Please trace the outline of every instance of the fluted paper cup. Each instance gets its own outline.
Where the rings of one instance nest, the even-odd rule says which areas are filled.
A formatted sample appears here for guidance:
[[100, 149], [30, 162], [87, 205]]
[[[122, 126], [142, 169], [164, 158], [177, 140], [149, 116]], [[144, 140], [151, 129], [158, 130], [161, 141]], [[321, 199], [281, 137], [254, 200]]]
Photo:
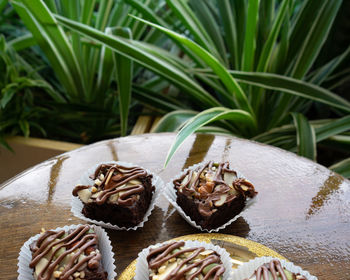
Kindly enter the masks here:
[[82, 210], [84, 206], [82, 201], [77, 197], [72, 196], [71, 205], [71, 211], [73, 215], [85, 221], [102, 226], [103, 227], [112, 229], [117, 230], [136, 230], [139, 228], [143, 227], [145, 222], [147, 222], [150, 215], [163, 188], [164, 188], [164, 184], [161, 178], [154, 173], [141, 166], [131, 163], [119, 161], [112, 161], [108, 162], [103, 162], [95, 165], [87, 170], [81, 177], [79, 181], [76, 185], [93, 185], [95, 181], [88, 177], [94, 173], [97, 167], [102, 164], [116, 164], [127, 167], [139, 167], [147, 171], [147, 173], [152, 175], [152, 184], [155, 188], [155, 191], [153, 193], [150, 205], [144, 216], [143, 220], [137, 225], [133, 227], [122, 227], [106, 222], [91, 219], [87, 217], [82, 214]]
[[[104, 269], [108, 274], [108, 280], [114, 280], [117, 275], [115, 271], [116, 268], [114, 264], [114, 252], [113, 254], [111, 243], [107, 234], [104, 229], [100, 227], [95, 225], [91, 225], [97, 235], [98, 239], [98, 248], [101, 253], [102, 257], [101, 263]], [[33, 271], [29, 266], [32, 259], [32, 253], [29, 246], [36, 240], [41, 236], [41, 234], [37, 234], [26, 241], [21, 248], [18, 259], [18, 269], [17, 271], [19, 275], [18, 280], [34, 280]], [[65, 230], [66, 232], [77, 227], [81, 226], [81, 224], [77, 225], [73, 225], [61, 227], [52, 230], [55, 231]]]
[[307, 271], [303, 270], [301, 267], [297, 266], [292, 263], [285, 260], [280, 259], [272, 257], [264, 256], [266, 257], [261, 257], [253, 259], [248, 262], [241, 265], [233, 272], [233, 276], [232, 280], [242, 280], [247, 279], [252, 276], [257, 268], [262, 265], [266, 263], [268, 263], [272, 260], [279, 260], [284, 268], [293, 273], [299, 274], [305, 277], [309, 280], [317, 280], [317, 277], [313, 276]]
[[[208, 243], [196, 241], [184, 241], [185, 243], [184, 247], [188, 248], [199, 247], [203, 247], [207, 250], [212, 250], [218, 253], [225, 268], [225, 271], [223, 276], [223, 280], [231, 279], [232, 275], [232, 262], [229, 253], [223, 248], [219, 246]], [[146, 258], [149, 253], [150, 249], [159, 247], [172, 241], [160, 243], [152, 245], [142, 250], [138, 255], [136, 266], [135, 275], [134, 280], [142, 280], [149, 279], [149, 274], [148, 263]], [[176, 241], [181, 241], [180, 239]]]
[[[186, 174], [188, 170], [192, 170], [196, 169], [206, 163], [202, 162], [191, 166], [184, 170], [180, 173], [175, 176], [165, 185], [165, 189], [164, 194], [167, 199], [174, 207], [183, 218], [192, 226], [202, 231], [210, 232], [217, 232], [225, 228], [231, 224], [241, 216], [245, 210], [252, 206], [257, 200], [257, 195], [253, 198], [247, 198], [245, 206], [240, 213], [222, 225], [216, 228], [209, 230], [203, 228], [199, 225], [187, 215], [181, 207], [176, 203], [177, 197], [176, 190], [174, 187], [173, 180], [177, 179]], [[237, 175], [237, 178], [240, 178], [248, 180], [242, 173], [234, 169]]]

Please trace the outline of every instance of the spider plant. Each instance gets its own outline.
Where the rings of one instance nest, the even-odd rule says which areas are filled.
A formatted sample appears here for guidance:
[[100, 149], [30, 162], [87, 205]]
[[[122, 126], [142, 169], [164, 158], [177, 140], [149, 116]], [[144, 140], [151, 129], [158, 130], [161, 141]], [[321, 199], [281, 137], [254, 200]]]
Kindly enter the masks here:
[[[141, 39], [147, 42], [158, 42], [164, 35], [159, 32], [149, 32], [146, 25], [128, 16], [128, 14], [138, 14], [134, 9], [122, 1], [106, 0], [61, 0], [57, 1], [51, 0], [40, 1], [22, 0], [14, 0], [10, 2], [30, 32], [10, 42], [17, 51], [37, 43], [45, 55], [57, 80], [53, 81], [64, 98], [63, 105], [58, 106], [62, 112], [61, 121], [59, 116], [52, 125], [58, 126], [56, 132], [62, 137], [68, 136], [75, 141], [90, 142], [113, 136], [126, 135], [130, 128], [129, 112], [134, 111], [131, 121], [135, 121], [139, 109], [131, 98], [131, 86], [133, 81], [147, 80], [142, 69], [131, 60], [113, 52], [107, 47], [87, 39], [60, 26], [55, 18], [55, 14], [60, 15], [95, 28], [108, 36], [118, 36], [128, 38]], [[144, 6], [157, 11], [158, 1], [148, 1], [141, 1]], [[51, 126], [51, 131], [55, 134], [55, 127]]]
[[7, 44], [4, 37], [0, 35], [0, 71], [2, 74], [0, 77], [0, 144], [6, 148], [11, 150], [5, 139], [6, 135], [22, 134], [28, 136], [33, 131], [44, 136], [47, 134], [42, 124], [47, 120], [45, 116], [49, 115], [50, 109], [47, 103], [52, 101], [59, 103], [63, 101], [63, 97], [56, 91], [38, 74], [36, 70], [31, 67], [12, 47]]
[[[180, 89], [177, 97], [187, 101], [182, 105], [177, 103], [171, 104], [168, 98], [150, 91], [146, 93], [156, 104], [173, 105], [179, 109], [164, 116], [155, 131], [180, 130], [166, 160], [166, 165], [176, 150], [190, 134], [200, 129], [205, 132], [221, 133], [249, 138], [286, 149], [315, 160], [317, 143], [328, 147], [335, 146], [346, 153], [349, 149], [350, 138], [347, 132], [350, 128], [350, 103], [322, 86], [338, 76], [338, 67], [349, 58], [350, 49], [315, 69], [314, 64], [320, 52], [341, 4], [341, 1], [294, 1], [288, 0], [278, 1], [256, 0], [188, 1], [172, 0], [167, 2], [172, 18], [177, 18], [172, 26], [162, 24], [162, 18], [136, 1], [126, 1], [142, 14], [145, 19], [137, 19], [165, 33], [174, 41], [181, 50], [183, 59], [178, 58], [165, 50], [151, 47], [136, 41], [119, 37], [110, 37], [95, 29], [60, 16], [56, 17], [62, 24], [103, 44], [118, 53], [134, 60], [169, 81]], [[309, 119], [311, 110], [326, 108], [332, 114], [325, 119]], [[171, 30], [183, 26], [185, 36]], [[345, 160], [342, 164], [336, 165], [338, 171], [349, 163]]]

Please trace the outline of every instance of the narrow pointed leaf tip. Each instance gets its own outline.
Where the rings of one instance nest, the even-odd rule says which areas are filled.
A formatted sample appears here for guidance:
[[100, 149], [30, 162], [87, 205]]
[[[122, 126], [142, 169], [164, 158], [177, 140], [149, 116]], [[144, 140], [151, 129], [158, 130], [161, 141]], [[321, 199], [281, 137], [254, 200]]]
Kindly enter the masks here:
[[216, 107], [204, 111], [189, 120], [179, 132], [176, 137], [176, 138], [169, 151], [165, 162], [164, 167], [165, 168], [175, 153], [187, 138], [200, 128], [212, 122], [222, 120], [229, 120], [234, 123], [242, 125], [249, 126], [254, 124], [254, 119], [248, 112], [241, 110], [236, 109], [234, 110], [222, 107]]

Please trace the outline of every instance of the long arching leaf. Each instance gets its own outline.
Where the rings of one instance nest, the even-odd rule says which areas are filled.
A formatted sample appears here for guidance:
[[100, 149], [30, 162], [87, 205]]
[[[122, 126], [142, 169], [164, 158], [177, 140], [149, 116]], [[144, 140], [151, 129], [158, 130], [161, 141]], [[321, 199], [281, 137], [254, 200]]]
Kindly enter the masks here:
[[[130, 104], [131, 100], [131, 95], [133, 72], [133, 61], [130, 59], [115, 52], [114, 58], [116, 69], [117, 80], [118, 92], [119, 104], [120, 112], [121, 134], [123, 136], [125, 136], [127, 132], [128, 117]], [[132, 37], [130, 29], [126, 28], [117, 28], [112, 34], [130, 39]]]
[[156, 126], [151, 132], [172, 132], [176, 131], [187, 121], [198, 114], [198, 112], [189, 110], [176, 110], [178, 111], [174, 111], [167, 114], [160, 120]]
[[324, 125], [320, 126], [315, 129], [317, 142], [321, 141], [328, 138], [343, 132], [349, 131], [350, 129], [350, 115], [349, 115], [342, 118], [335, 120], [332, 121]]
[[58, 15], [55, 16], [59, 22], [67, 27], [87, 36], [92, 39], [102, 43], [112, 49], [112, 50], [136, 61], [147, 68], [172, 82], [180, 88], [184, 89], [189, 94], [190, 94], [206, 107], [220, 106], [220, 103], [207, 92], [197, 83], [187, 75], [172, 65], [161, 59], [145, 51], [134, 45], [132, 40], [124, 39], [116, 36], [112, 37], [98, 30], [93, 28], [68, 19]]
[[335, 164], [328, 168], [334, 171], [347, 178], [350, 178], [350, 158], [348, 158]]
[[252, 116], [248, 112], [241, 110], [234, 110], [222, 107], [216, 107], [211, 109], [206, 110], [200, 113], [188, 121], [185, 125], [179, 132], [169, 151], [165, 163], [165, 167], [167, 165], [174, 154], [183, 142], [193, 133], [198, 129], [212, 122], [220, 120], [229, 120], [243, 127], [246, 126], [250, 126], [254, 125], [254, 120]]
[[174, 39], [188, 47], [191, 50], [206, 63], [221, 80], [226, 87], [228, 92], [225, 96], [228, 102], [232, 105], [232, 101], [236, 101], [236, 104], [238, 108], [245, 110], [254, 115], [251, 107], [246, 95], [240, 86], [230, 74], [226, 67], [219, 62], [216, 58], [203, 48], [194, 42], [184, 36], [158, 25], [142, 19], [137, 17], [134, 17], [139, 20], [148, 24], [162, 31], [169, 36]]
[[256, 46], [256, 32], [258, 24], [259, 4], [260, 0], [249, 0], [248, 3], [248, 12], [246, 24], [245, 38], [243, 50], [242, 61], [242, 71], [252, 71], [254, 66], [254, 61]]
[[293, 118], [297, 133], [297, 138], [298, 154], [302, 156], [306, 157], [312, 160], [316, 160], [316, 141], [315, 132], [313, 128], [308, 121], [305, 116], [304, 116], [300, 113], [292, 113]]
[[73, 98], [84, 95], [85, 91], [85, 82], [82, 78], [82, 73], [79, 67], [76, 55], [75, 55], [67, 37], [60, 26], [58, 26], [56, 21], [52, 14], [43, 1], [16, 0], [11, 2], [23, 21], [31, 32], [39, 45], [44, 51], [51, 63], [60, 81], [70, 94], [68, 97]]
[[231, 73], [236, 79], [238, 81], [252, 85], [260, 86], [268, 89], [272, 89], [278, 91], [289, 93], [295, 96], [299, 96], [310, 100], [319, 102], [336, 107], [350, 113], [350, 103], [346, 100], [328, 90], [304, 81], [280, 75], [268, 73], [240, 72], [242, 71], [230, 71]]

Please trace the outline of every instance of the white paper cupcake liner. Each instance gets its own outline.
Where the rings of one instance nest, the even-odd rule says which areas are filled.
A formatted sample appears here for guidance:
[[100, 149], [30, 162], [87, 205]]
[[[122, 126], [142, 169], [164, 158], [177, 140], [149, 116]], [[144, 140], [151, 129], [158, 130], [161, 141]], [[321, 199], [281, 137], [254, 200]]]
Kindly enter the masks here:
[[[98, 247], [102, 255], [102, 265], [104, 269], [108, 274], [108, 280], [114, 280], [117, 275], [115, 271], [116, 267], [114, 264], [114, 252], [113, 254], [111, 243], [107, 234], [104, 229], [98, 226], [92, 225], [93, 228], [98, 237], [99, 242]], [[18, 259], [18, 269], [17, 271], [19, 275], [18, 280], [34, 280], [33, 271], [29, 266], [32, 258], [32, 254], [29, 247], [33, 242], [39, 238], [41, 234], [38, 234], [28, 239], [21, 248]], [[71, 229], [74, 229], [82, 225], [73, 225], [61, 227], [52, 230], [56, 231], [63, 230], [67, 231]]]
[[[202, 162], [191, 166], [184, 170], [180, 173], [172, 178], [165, 186], [164, 195], [168, 200], [185, 220], [192, 226], [202, 231], [210, 232], [217, 232], [225, 228], [232, 223], [241, 216], [243, 212], [257, 201], [257, 195], [253, 198], [247, 198], [245, 206], [239, 214], [234, 217], [224, 224], [217, 228], [209, 230], [208, 229], [204, 229], [189, 217], [177, 203], [176, 201], [177, 199], [176, 190], [174, 187], [173, 181], [178, 178], [184, 175], [189, 170], [193, 170], [202, 165], [206, 163]], [[237, 178], [247, 179], [243, 174], [238, 171], [234, 169], [237, 174]]]
[[152, 184], [155, 188], [150, 205], [144, 216], [143, 220], [137, 225], [133, 227], [121, 227], [112, 224], [108, 222], [99, 221], [91, 219], [86, 217], [82, 214], [82, 210], [84, 206], [82, 202], [79, 198], [72, 195], [71, 206], [71, 212], [77, 217], [88, 222], [96, 224], [106, 228], [117, 230], [135, 230], [143, 226], [148, 219], [151, 213], [160, 194], [162, 189], [164, 188], [164, 184], [161, 178], [152, 172], [138, 165], [126, 162], [116, 161], [111, 161], [109, 162], [105, 162], [97, 164], [87, 170], [81, 177], [79, 181], [76, 185], [93, 185], [94, 182], [89, 176], [94, 173], [97, 167], [102, 164], [116, 164], [121, 165], [127, 167], [138, 167], [142, 168], [147, 171], [147, 173], [153, 175], [152, 180]]
[[[197, 247], [203, 247], [207, 249], [213, 250], [219, 254], [222, 262], [225, 268], [225, 271], [223, 276], [223, 280], [231, 279], [232, 275], [232, 262], [229, 254], [224, 248], [208, 243], [196, 241], [184, 241], [185, 243], [184, 247], [190, 248]], [[134, 280], [142, 280], [149, 279], [149, 272], [147, 260], [147, 256], [151, 248], [156, 248], [160, 246], [170, 242], [159, 243], [155, 245], [152, 245], [142, 250], [138, 255], [135, 272]], [[180, 241], [182, 240], [177, 240]]]
[[317, 280], [317, 277], [313, 276], [307, 271], [303, 270], [301, 267], [297, 266], [292, 263], [285, 260], [277, 259], [279, 258], [270, 257], [264, 256], [266, 257], [261, 257], [253, 259], [248, 262], [241, 265], [233, 272], [233, 276], [232, 280], [240, 280], [247, 279], [252, 276], [257, 268], [265, 263], [269, 263], [272, 260], [279, 260], [284, 268], [293, 273], [297, 273], [301, 275], [306, 277], [309, 280]]

